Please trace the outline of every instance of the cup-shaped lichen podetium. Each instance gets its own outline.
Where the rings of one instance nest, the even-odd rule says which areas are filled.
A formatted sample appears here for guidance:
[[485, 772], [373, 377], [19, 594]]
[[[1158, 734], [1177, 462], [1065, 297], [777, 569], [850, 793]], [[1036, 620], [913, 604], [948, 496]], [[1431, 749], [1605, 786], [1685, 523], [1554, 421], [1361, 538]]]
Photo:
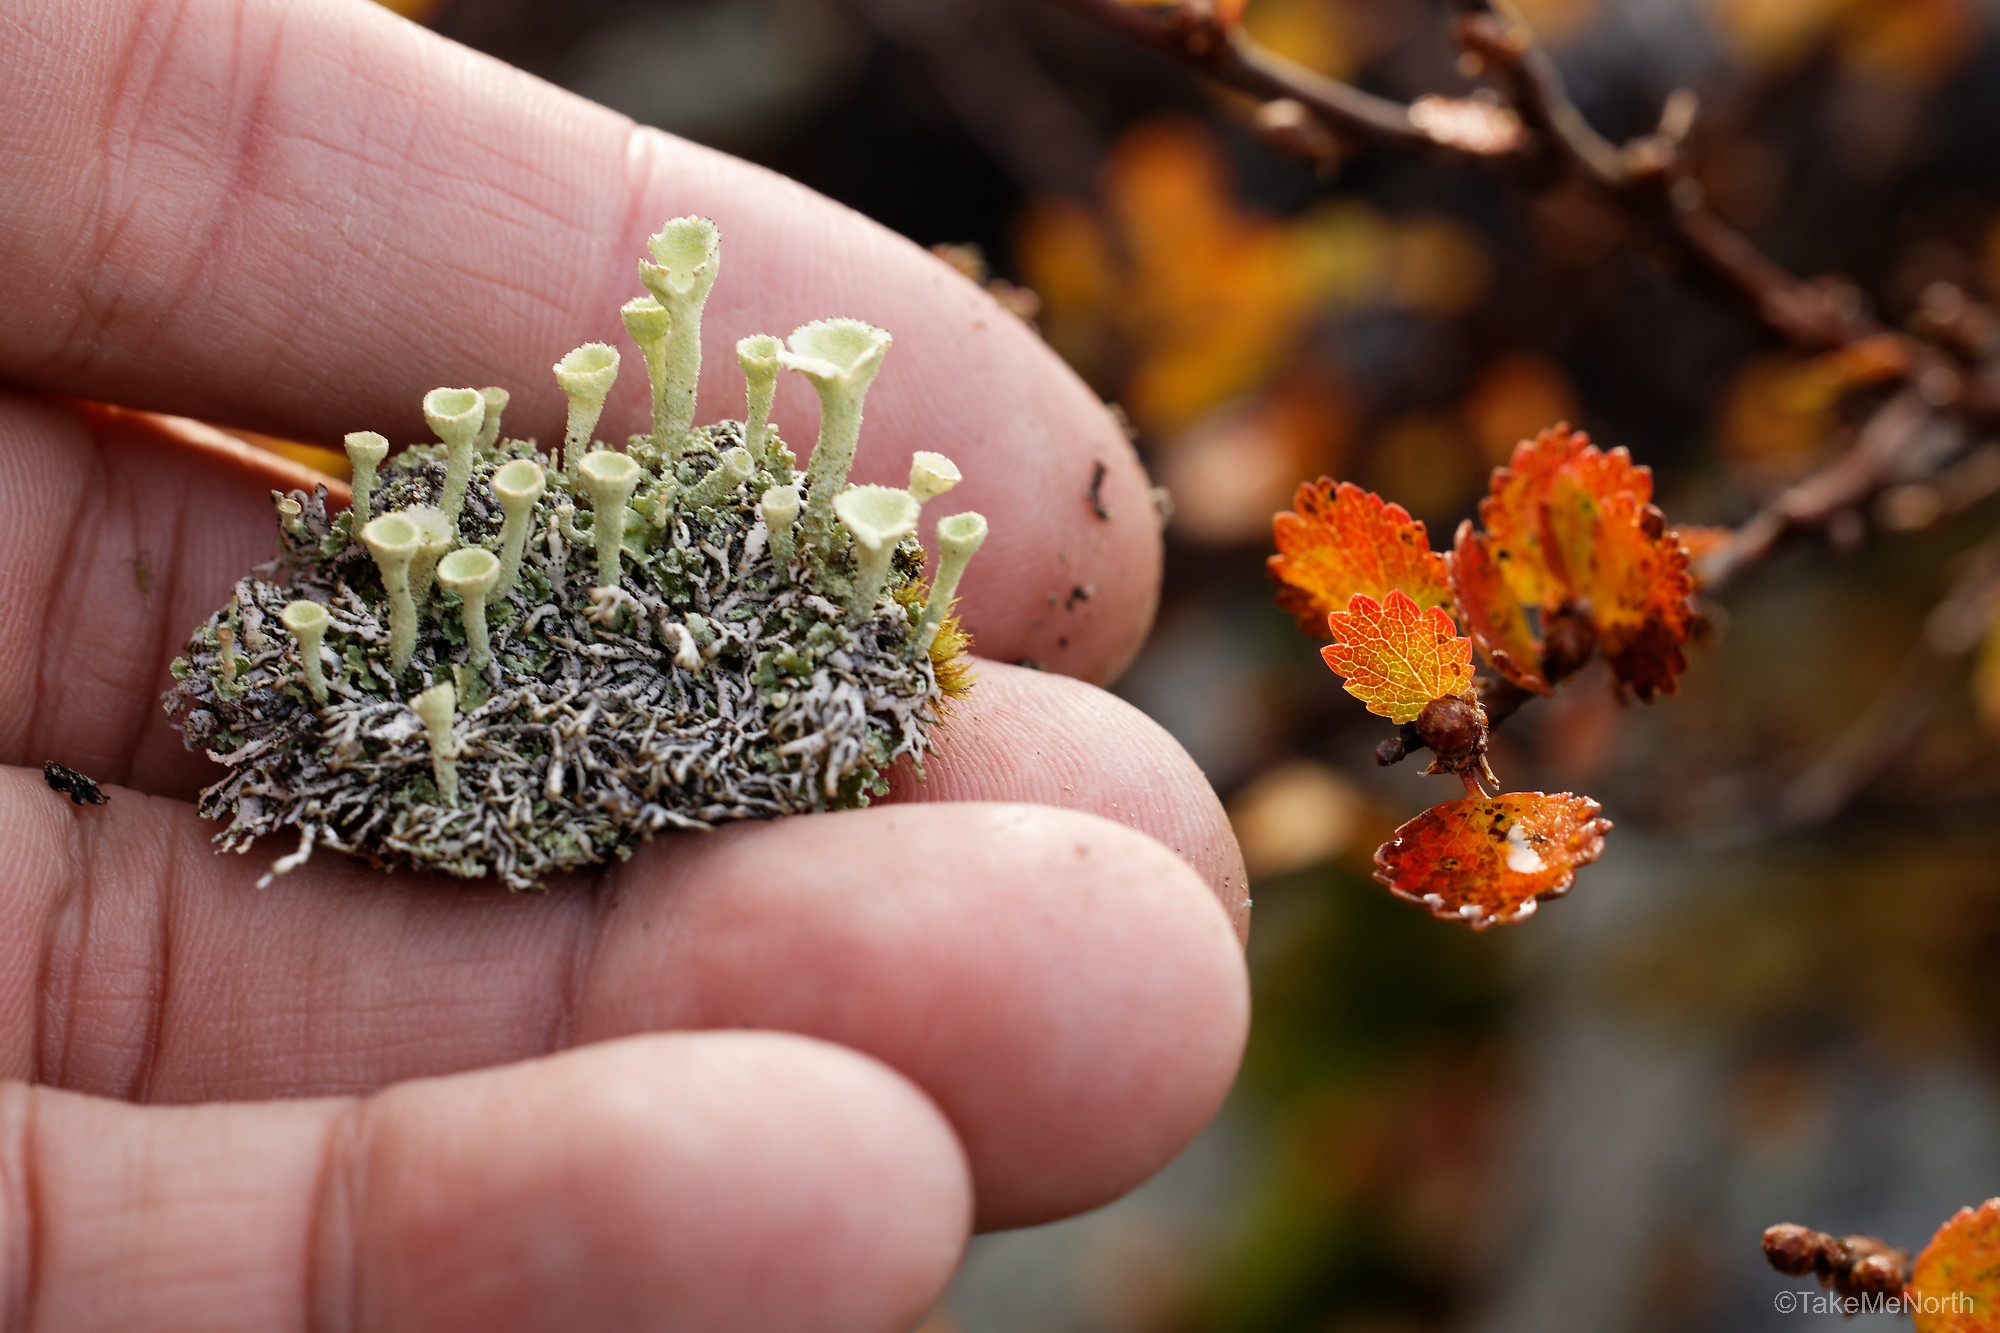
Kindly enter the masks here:
[[430, 427], [444, 443], [447, 451], [446, 471], [438, 507], [454, 525], [461, 511], [472, 470], [475, 444], [483, 427], [487, 401], [478, 390], [467, 388], [436, 388], [427, 393], [423, 401], [423, 412]]
[[511, 395], [507, 389], [497, 386], [486, 386], [479, 390], [485, 406], [482, 424], [474, 447], [479, 450], [490, 449], [498, 442], [503, 414], [510, 401]]
[[952, 489], [962, 478], [961, 472], [949, 458], [936, 452], [919, 450], [913, 453], [909, 485], [910, 494], [921, 504]]
[[691, 509], [716, 505], [754, 475], [757, 466], [749, 450], [738, 446], [725, 451], [715, 468], [706, 474], [686, 492], [685, 502]]
[[590, 444], [606, 398], [616, 378], [621, 358], [616, 349], [601, 343], [588, 343], [571, 350], [554, 367], [554, 373], [569, 402], [563, 464], [565, 471], [574, 477], [580, 459]]
[[463, 625], [467, 640], [469, 665], [481, 669], [490, 661], [491, 655], [486, 612], [487, 603], [494, 591], [501, 571], [499, 558], [483, 547], [463, 547], [448, 554], [439, 564], [437, 574], [438, 583], [461, 598]]
[[281, 621], [294, 637], [297, 646], [306, 687], [314, 702], [323, 705], [327, 702], [328, 692], [320, 658], [321, 648], [330, 619], [326, 607], [308, 600], [295, 600], [286, 605], [280, 615]]
[[415, 646], [417, 619], [416, 605], [410, 586], [411, 566], [423, 549], [423, 534], [405, 513], [395, 512], [376, 517], [363, 527], [360, 537], [378, 566], [389, 603], [390, 634], [389, 649], [392, 675], [399, 675], [408, 665]]
[[428, 600], [435, 570], [439, 562], [457, 539], [456, 524], [441, 509], [431, 506], [412, 506], [401, 511], [418, 529], [422, 543], [418, 554], [411, 566], [410, 583], [412, 598], [421, 609]]
[[531, 459], [517, 459], [504, 464], [493, 473], [491, 480], [492, 489], [504, 512], [496, 594], [503, 597], [511, 593], [516, 581], [535, 506], [546, 489], [546, 478], [543, 468]]
[[776, 450], [767, 446], [769, 423], [782, 344], [774, 335], [758, 334], [740, 339], [736, 346], [739, 364], [745, 376], [747, 398], [743, 445], [759, 463], [775, 471], [777, 463]]
[[703, 308], [719, 270], [719, 232], [710, 220], [693, 215], [670, 220], [646, 242], [652, 259], [639, 262], [639, 278], [669, 317], [670, 326], [663, 350], [665, 384], [653, 443], [677, 455], [692, 429], [701, 361], [701, 328]]
[[988, 528], [985, 518], [977, 512], [965, 512], [939, 520], [936, 529], [939, 552], [937, 570], [928, 599], [917, 624], [915, 637], [919, 648], [927, 652], [949, 608], [966, 565], [985, 540]]
[[350, 508], [355, 526], [365, 525], [371, 517], [370, 504], [378, 468], [388, 454], [389, 444], [385, 437], [375, 432], [354, 432], [345, 436], [344, 445], [350, 460], [352, 497]]
[[811, 322], [794, 331], [778, 358], [783, 365], [807, 376], [819, 396], [822, 410], [818, 436], [808, 465], [804, 540], [823, 555], [829, 554], [833, 533], [833, 501], [846, 485], [857, 447], [864, 398], [892, 341], [888, 332], [854, 319], [830, 319]]
[[760, 498], [760, 510], [766, 525], [774, 563], [781, 572], [789, 567], [795, 555], [794, 525], [801, 510], [801, 495], [795, 484], [769, 488]]
[[441, 682], [423, 691], [410, 702], [424, 724], [431, 753], [434, 780], [441, 801], [448, 805], [457, 805], [458, 783], [455, 760], [458, 752], [453, 726], [456, 714], [456, 691], [450, 682]]
[[628, 503], [642, 475], [642, 468], [626, 454], [598, 449], [585, 456], [577, 469], [578, 483], [591, 500], [594, 515], [593, 530], [600, 587], [616, 586], [620, 577], [622, 545]]
[[853, 487], [840, 494], [833, 503], [836, 514], [855, 539], [856, 572], [848, 607], [850, 619], [858, 623], [872, 615], [886, 582], [895, 545], [915, 529], [921, 506], [906, 490], [871, 485]]
[[620, 312], [625, 328], [641, 352], [648, 376], [652, 409], [652, 440], [662, 443], [666, 428], [666, 397], [669, 387], [666, 359], [666, 345], [672, 323], [670, 314], [654, 297], [633, 298], [621, 307]]

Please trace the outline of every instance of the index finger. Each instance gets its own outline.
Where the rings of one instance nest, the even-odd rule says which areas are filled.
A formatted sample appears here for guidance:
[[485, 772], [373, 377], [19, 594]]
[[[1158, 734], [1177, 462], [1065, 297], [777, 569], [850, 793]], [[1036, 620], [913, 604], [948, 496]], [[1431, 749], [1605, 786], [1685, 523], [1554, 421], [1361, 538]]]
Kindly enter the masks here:
[[[707, 214], [724, 231], [726, 260], [706, 320], [701, 420], [741, 414], [742, 379], [731, 350], [736, 338], [838, 313], [887, 327], [898, 341], [870, 398], [856, 480], [901, 482], [914, 448], [951, 454], [968, 478], [955, 499], [988, 514], [994, 536], [964, 584], [968, 618], [985, 653], [1103, 679], [1137, 650], [1158, 588], [1159, 532], [1145, 478], [1124, 435], [1091, 393], [1023, 324], [937, 260], [864, 218], [774, 174], [645, 128], [357, 1], [203, 0], [139, 7], [106, 0], [24, 0], [0, 27], [0, 85], [19, 90], [0, 111], [0, 177], [37, 184], [0, 195], [0, 373], [29, 386], [326, 441], [358, 428], [421, 439], [420, 396], [437, 384], [500, 384], [514, 393], [508, 433], [558, 437], [562, 404], [548, 367], [581, 341], [611, 341], [640, 364], [617, 318], [647, 234], [673, 214]], [[796, 383], [781, 389], [776, 421], [802, 453], [815, 431], [812, 395]], [[628, 383], [615, 392], [603, 432], [612, 439], [642, 423], [645, 391]]]

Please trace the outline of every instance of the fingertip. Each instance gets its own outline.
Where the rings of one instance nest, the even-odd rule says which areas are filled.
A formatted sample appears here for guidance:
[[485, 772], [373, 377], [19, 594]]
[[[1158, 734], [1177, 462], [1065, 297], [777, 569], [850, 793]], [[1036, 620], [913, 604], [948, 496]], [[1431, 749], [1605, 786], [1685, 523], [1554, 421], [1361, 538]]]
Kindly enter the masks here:
[[356, 1122], [343, 1213], [354, 1237], [350, 1315], [359, 1326], [392, 1328], [764, 1330], [781, 1327], [887, 1331], [910, 1326], [947, 1283], [968, 1229], [971, 1190], [965, 1158], [943, 1117], [913, 1086], [876, 1061], [821, 1042], [766, 1032], [633, 1037], [486, 1074], [404, 1085], [374, 1099]]
[[[1064, 885], [1071, 920], [1045, 934], [1051, 970], [1079, 977], [1061, 996], [1062, 1004], [1090, 1019], [1049, 1024], [1045, 1071], [1035, 1081], [1062, 1094], [1040, 1117], [1016, 1115], [967, 1136], [980, 1179], [1006, 1180], [1009, 1188], [980, 1191], [977, 1226], [986, 1230], [1037, 1224], [1098, 1207], [1136, 1186], [1178, 1154], [1215, 1115], [1234, 1080], [1248, 1034], [1250, 1005], [1247, 971], [1235, 932], [1205, 879], [1164, 844], [1100, 816], [1032, 807], [1002, 807], [1015, 815], [1014, 837], [1032, 840], [1088, 868], [1079, 885]], [[980, 1171], [984, 1160], [1013, 1162], [1014, 1172]], [[1117, 966], [1092, 968], [1093, 959], [1117, 959]], [[1107, 1049], [1106, 1032], [1120, 1034], [1118, 1045]]]

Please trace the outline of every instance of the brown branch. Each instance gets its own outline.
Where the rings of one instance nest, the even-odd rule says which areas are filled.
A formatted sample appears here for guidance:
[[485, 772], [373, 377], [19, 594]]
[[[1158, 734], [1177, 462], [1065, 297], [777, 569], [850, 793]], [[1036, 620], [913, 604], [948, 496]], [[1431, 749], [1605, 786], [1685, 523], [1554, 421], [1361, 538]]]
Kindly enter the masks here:
[[1435, 141], [1415, 125], [1406, 106], [1312, 71], [1259, 46], [1235, 27], [1222, 23], [1207, 4], [1178, 4], [1144, 7], [1119, 0], [1050, 0], [1056, 4], [1167, 55], [1224, 84], [1267, 101], [1288, 100], [1299, 104], [1335, 132], [1399, 147], [1435, 147]]
[[1799, 530], [1823, 526], [1840, 513], [1851, 511], [1896, 479], [1896, 470], [1929, 420], [1932, 410], [1915, 391], [1903, 390], [1883, 404], [1859, 431], [1852, 447], [1824, 467], [1784, 491], [1736, 529], [1730, 543], [1704, 561], [1698, 572], [1703, 588], [1713, 591], [1727, 584], [1748, 567], [1768, 557], [1783, 537]]

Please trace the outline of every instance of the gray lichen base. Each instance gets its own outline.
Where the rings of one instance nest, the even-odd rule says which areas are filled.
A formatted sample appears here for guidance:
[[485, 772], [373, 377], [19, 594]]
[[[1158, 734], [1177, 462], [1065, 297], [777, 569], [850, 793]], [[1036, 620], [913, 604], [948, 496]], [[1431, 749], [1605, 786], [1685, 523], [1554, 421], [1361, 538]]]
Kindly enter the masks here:
[[[291, 830], [300, 844], [273, 868], [283, 874], [325, 846], [374, 863], [534, 887], [549, 874], [599, 865], [659, 831], [865, 804], [904, 757], [921, 770], [930, 728], [969, 682], [955, 620], [938, 630], [915, 526], [919, 507], [958, 479], [947, 459], [919, 454], [908, 494], [869, 486], [830, 509], [844, 521], [794, 526], [807, 480], [767, 424], [770, 385], [753, 377], [748, 419], [690, 429], [682, 412], [693, 399], [702, 306], [719, 259], [712, 225], [679, 218], [664, 228], [641, 272], [658, 299], [640, 302], [655, 429], [613, 452], [590, 436], [619, 361], [613, 348], [587, 344], [557, 365], [571, 427], [553, 455], [501, 434], [502, 389], [432, 391], [425, 412], [443, 443], [415, 446], [386, 462], [380, 435], [349, 435], [359, 492], [350, 513], [328, 514], [325, 491], [272, 496], [280, 515], [278, 560], [239, 581], [231, 601], [193, 634], [165, 702], [187, 739], [229, 770], [201, 796], [202, 814], [230, 822], [215, 838], [222, 850], [246, 851], [256, 838]], [[823, 398], [842, 379], [820, 434], [833, 443], [810, 488], [822, 502], [843, 495], [861, 401], [889, 335], [845, 320], [835, 326], [873, 360], [865, 375], [827, 375], [826, 321], [801, 329], [781, 359], [774, 340], [758, 334], [755, 349], [806, 372]], [[952, 515], [937, 525], [951, 539], [978, 516]]]

